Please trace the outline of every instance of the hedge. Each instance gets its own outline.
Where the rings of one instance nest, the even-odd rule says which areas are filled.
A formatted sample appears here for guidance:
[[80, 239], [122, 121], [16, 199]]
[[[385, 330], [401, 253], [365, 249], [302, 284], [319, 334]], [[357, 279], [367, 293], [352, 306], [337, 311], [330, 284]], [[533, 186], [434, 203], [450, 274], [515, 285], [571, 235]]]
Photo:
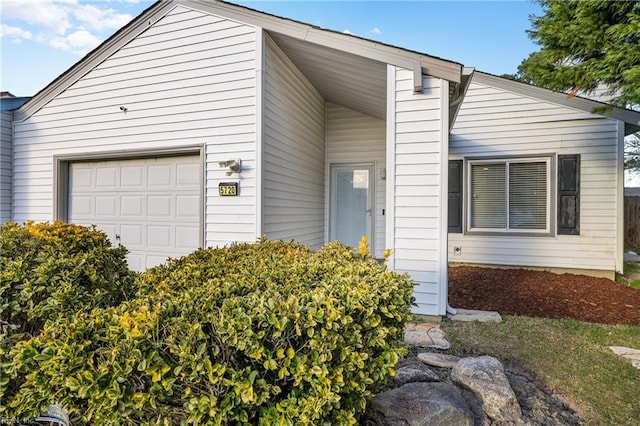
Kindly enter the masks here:
[[410, 319], [413, 285], [406, 277], [386, 270], [385, 265], [338, 243], [329, 243], [315, 253], [296, 243], [263, 241], [219, 249], [203, 249], [185, 257], [151, 269], [137, 277], [138, 297], [115, 307], [98, 309], [49, 323], [40, 335], [18, 344], [10, 353], [11, 361], [7, 374], [27, 377], [17, 393], [4, 400], [8, 417], [33, 417], [49, 404], [58, 403], [69, 411], [74, 424], [258, 424], [271, 425], [328, 424], [355, 424], [369, 397], [385, 387], [397, 361], [406, 350], [401, 343], [404, 323]]
[[126, 258], [127, 250], [123, 247], [112, 247], [106, 235], [92, 227], [86, 227], [56, 222], [39, 224], [29, 223], [23, 226], [11, 222], [0, 226], [0, 402], [0, 417], [6, 406], [6, 402], [28, 378], [23, 374], [16, 374], [7, 354], [17, 343], [38, 335], [48, 321], [58, 321], [62, 318], [71, 318], [79, 312], [89, 312], [92, 308], [114, 306], [135, 294], [134, 275], [127, 267]]

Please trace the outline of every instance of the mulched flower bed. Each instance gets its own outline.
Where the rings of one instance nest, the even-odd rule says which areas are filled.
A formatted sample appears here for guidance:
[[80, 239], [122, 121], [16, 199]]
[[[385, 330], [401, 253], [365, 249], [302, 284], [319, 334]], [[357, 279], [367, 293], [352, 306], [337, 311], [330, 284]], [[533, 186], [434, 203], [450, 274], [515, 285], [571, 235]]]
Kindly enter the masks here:
[[625, 324], [640, 325], [640, 291], [617, 283], [608, 279], [570, 274], [556, 274], [548, 272], [519, 269], [503, 269], [463, 266], [449, 268], [449, 304], [457, 308], [497, 311], [501, 314], [549, 318], [572, 318], [580, 321], [607, 324]]

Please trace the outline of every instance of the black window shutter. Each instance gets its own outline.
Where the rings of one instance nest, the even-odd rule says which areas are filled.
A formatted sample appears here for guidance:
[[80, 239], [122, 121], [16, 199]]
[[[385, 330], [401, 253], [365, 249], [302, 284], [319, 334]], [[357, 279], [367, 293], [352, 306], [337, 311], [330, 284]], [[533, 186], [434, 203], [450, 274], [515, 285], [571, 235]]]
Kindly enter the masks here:
[[462, 233], [462, 206], [463, 178], [463, 160], [449, 160], [448, 185], [448, 233]]
[[558, 155], [558, 234], [571, 235], [579, 235], [580, 213], [580, 154], [573, 155]]

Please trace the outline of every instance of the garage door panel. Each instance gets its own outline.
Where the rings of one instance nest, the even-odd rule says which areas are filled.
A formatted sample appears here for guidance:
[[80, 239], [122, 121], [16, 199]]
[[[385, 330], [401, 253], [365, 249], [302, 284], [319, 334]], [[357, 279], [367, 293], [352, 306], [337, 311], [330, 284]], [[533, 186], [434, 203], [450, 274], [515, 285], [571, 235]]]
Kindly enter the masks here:
[[125, 245], [130, 252], [127, 258], [131, 269], [139, 270], [162, 263], [169, 257], [180, 257], [198, 248], [200, 243], [201, 185], [199, 156], [70, 163], [69, 174], [68, 219], [74, 223], [91, 223], [107, 233], [112, 243]]
[[95, 215], [99, 217], [104, 216], [115, 217], [117, 209], [117, 198], [116, 194], [111, 195], [95, 195]]
[[181, 188], [186, 187], [191, 187], [199, 182], [199, 168], [195, 167], [191, 164], [176, 164], [176, 185]]
[[178, 195], [175, 202], [176, 206], [176, 216], [182, 218], [191, 218], [198, 217], [200, 208], [199, 207], [199, 195]]
[[159, 187], [168, 187], [175, 186], [172, 183], [173, 167], [168, 165], [152, 165], [148, 167], [148, 185], [150, 188]]
[[147, 227], [147, 243], [148, 247], [156, 249], [170, 249], [173, 245], [171, 239], [171, 226], [163, 226], [151, 225]]
[[145, 213], [143, 207], [143, 202], [144, 196], [140, 195], [128, 195], [120, 195], [120, 201], [121, 205], [120, 212], [122, 216], [143, 217]]
[[93, 196], [83, 196], [75, 195], [70, 198], [69, 204], [69, 210], [74, 211], [76, 218], [87, 217], [93, 215]]
[[96, 188], [107, 188], [116, 189], [116, 182], [117, 170], [113, 167], [101, 167], [96, 170], [96, 174], [95, 183]]
[[194, 246], [194, 242], [197, 246], [199, 239], [199, 231], [197, 227], [177, 226], [175, 235], [176, 241], [176, 247], [180, 249], [186, 250]]
[[148, 208], [149, 216], [160, 217], [171, 217], [173, 213], [171, 208], [173, 203], [171, 195], [149, 195], [147, 198], [147, 204]]
[[120, 226], [120, 243], [124, 245], [130, 249], [144, 249], [143, 229], [143, 225], [136, 225], [126, 224]]
[[144, 187], [145, 177], [144, 167], [139, 165], [137, 166], [123, 166], [120, 170], [120, 179], [122, 188], [128, 188], [141, 189]]

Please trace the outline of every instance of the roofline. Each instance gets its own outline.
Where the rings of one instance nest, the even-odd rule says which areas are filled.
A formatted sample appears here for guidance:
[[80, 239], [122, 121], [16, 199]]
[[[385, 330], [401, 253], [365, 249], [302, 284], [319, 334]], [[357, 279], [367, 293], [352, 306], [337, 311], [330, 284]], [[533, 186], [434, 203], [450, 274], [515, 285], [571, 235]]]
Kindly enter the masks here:
[[332, 48], [411, 70], [415, 69], [416, 64], [420, 64], [423, 69], [423, 73], [457, 83], [461, 81], [462, 64], [436, 57], [364, 38], [350, 34], [346, 34], [290, 19], [281, 17], [239, 5], [218, 0], [184, 0], [177, 2], [183, 5], [215, 13], [223, 10], [226, 17], [257, 26], [269, 31], [283, 34], [297, 39]]
[[101, 44], [82, 58], [35, 95], [15, 112], [15, 121], [25, 120], [61, 92], [65, 90], [99, 64], [105, 60], [115, 51], [122, 47], [132, 39], [143, 32], [173, 7], [173, 1], [158, 0]]
[[[228, 18], [259, 27], [269, 31], [280, 33], [305, 41], [325, 46], [411, 70], [416, 74], [425, 74], [459, 83], [462, 75], [462, 64], [355, 36], [326, 29], [218, 0], [157, 0], [157, 1], [50, 83], [16, 111], [15, 121], [21, 121], [26, 119], [41, 108], [54, 97], [69, 87], [120, 48], [144, 31], [176, 6], [180, 5], [214, 14], [220, 14]], [[421, 82], [415, 82], [416, 90], [421, 89]]]
[[[640, 127], [640, 112], [621, 108], [605, 103], [577, 96], [570, 96], [564, 93], [554, 91], [526, 83], [497, 76], [484, 72], [476, 71], [473, 77], [474, 81], [503, 89], [523, 95], [533, 97], [541, 100], [550, 102], [621, 121], [627, 124], [625, 133], [628, 134], [638, 131]], [[605, 109], [599, 113], [598, 109]]]

